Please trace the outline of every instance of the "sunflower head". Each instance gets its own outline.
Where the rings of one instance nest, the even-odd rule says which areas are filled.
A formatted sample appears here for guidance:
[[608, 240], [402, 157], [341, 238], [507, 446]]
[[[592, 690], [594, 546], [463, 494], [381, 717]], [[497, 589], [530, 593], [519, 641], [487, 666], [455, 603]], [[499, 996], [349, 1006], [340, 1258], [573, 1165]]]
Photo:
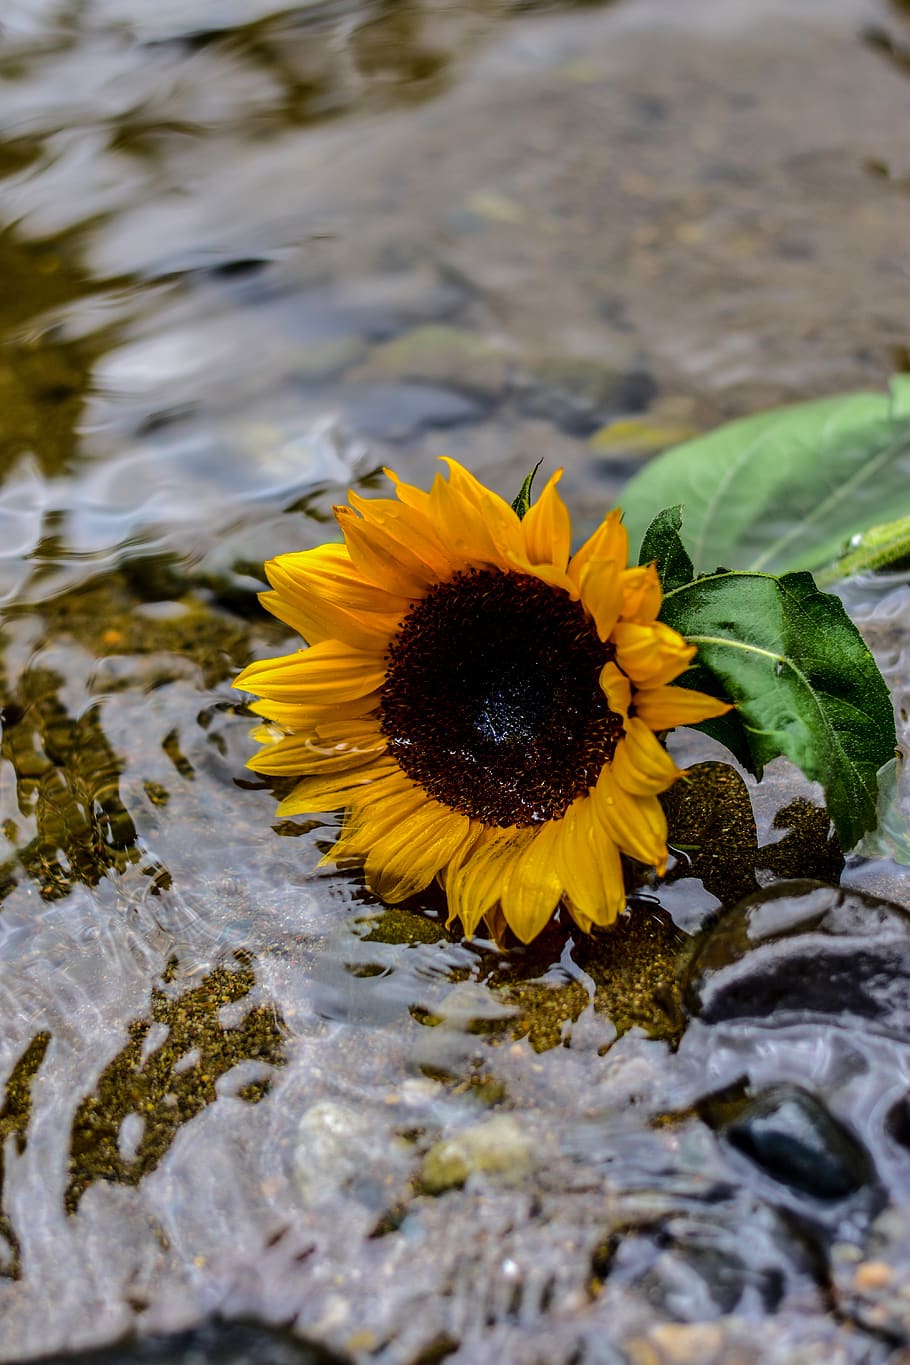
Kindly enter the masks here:
[[438, 878], [446, 891], [450, 915], [470, 936], [483, 919], [495, 934], [506, 924], [525, 943], [537, 935], [562, 903], [584, 931], [610, 924], [626, 904], [620, 854], [663, 871], [667, 862], [666, 825], [658, 797], [680, 774], [655, 732], [725, 713], [726, 703], [671, 682], [690, 665], [696, 650], [658, 619], [663, 594], [654, 564], [628, 568], [628, 538], [615, 509], [573, 556], [569, 514], [557, 491], [558, 471], [523, 517], [451, 459], [427, 493], [389, 474], [396, 496], [369, 500], [351, 492], [348, 505], [335, 509], [344, 542], [280, 556], [265, 566], [272, 591], [262, 594], [263, 605], [307, 640], [309, 648], [249, 665], [234, 684], [260, 697], [252, 709], [265, 720], [255, 733], [264, 745], [248, 765], [259, 772], [300, 778], [278, 813], [346, 811], [340, 834], [326, 861], [363, 868], [368, 886], [388, 902], [404, 901]]

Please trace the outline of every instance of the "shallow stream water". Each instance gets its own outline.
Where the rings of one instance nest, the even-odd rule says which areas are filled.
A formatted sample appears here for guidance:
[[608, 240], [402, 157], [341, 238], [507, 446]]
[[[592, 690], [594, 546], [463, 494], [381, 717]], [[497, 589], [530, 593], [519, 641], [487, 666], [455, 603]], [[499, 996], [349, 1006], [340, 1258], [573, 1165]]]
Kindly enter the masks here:
[[[401, 4], [346, 0], [280, 8], [265, 0], [4, 0], [0, 28], [0, 1355], [9, 1361], [183, 1333], [99, 1358], [418, 1362], [871, 1362], [910, 1358], [910, 872], [885, 856], [840, 858], [814, 790], [783, 762], [756, 788], [694, 733], [673, 741], [699, 780], [670, 801], [680, 855], [665, 884], [644, 886], [615, 933], [589, 940], [557, 925], [529, 950], [448, 934], [438, 899], [390, 911], [354, 878], [315, 869], [335, 822], [276, 819], [272, 789], [244, 769], [251, 723], [229, 681], [248, 660], [292, 645], [256, 602], [265, 557], [332, 536], [331, 506], [351, 487], [379, 488], [383, 463], [426, 485], [441, 453], [454, 455], [509, 497], [536, 460], [567, 467], [563, 487], [580, 537], [592, 528], [650, 449], [767, 404], [873, 386], [910, 364], [910, 13], [884, 0], [638, 0], [566, 8], [500, 0]], [[843, 594], [893, 686], [904, 741], [910, 704], [910, 585], [900, 576], [846, 585]]]

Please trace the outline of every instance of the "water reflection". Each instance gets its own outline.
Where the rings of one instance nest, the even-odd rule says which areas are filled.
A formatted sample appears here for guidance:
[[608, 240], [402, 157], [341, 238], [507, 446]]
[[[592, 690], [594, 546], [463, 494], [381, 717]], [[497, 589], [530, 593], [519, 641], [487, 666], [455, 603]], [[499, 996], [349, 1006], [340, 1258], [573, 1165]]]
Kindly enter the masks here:
[[0, 371], [0, 477], [6, 478], [24, 457], [34, 462], [47, 480], [69, 473], [81, 453], [80, 422], [92, 383], [92, 374], [98, 359], [114, 341], [103, 329], [87, 336], [76, 334], [64, 322], [64, 311], [95, 293], [100, 287], [87, 275], [72, 242], [67, 237], [30, 239], [15, 228], [0, 228], [0, 275], [7, 283], [0, 296], [0, 335], [3, 339], [5, 362]]
[[0, 1265], [0, 1276], [17, 1279], [21, 1272], [20, 1245], [16, 1232], [3, 1204], [5, 1151], [8, 1139], [13, 1140], [17, 1154], [21, 1156], [25, 1150], [32, 1103], [31, 1090], [32, 1082], [41, 1065], [50, 1042], [50, 1033], [42, 1032], [36, 1035], [14, 1065], [5, 1086], [4, 1101], [0, 1114], [0, 1237], [6, 1244], [6, 1258]]
[[33, 879], [46, 901], [66, 896], [76, 881], [92, 887], [111, 869], [121, 872], [139, 856], [135, 847], [135, 827], [118, 791], [123, 765], [108, 743], [96, 706], [71, 716], [59, 696], [65, 680], [50, 669], [38, 667], [27, 670], [13, 687], [5, 687], [0, 757], [14, 772], [18, 813], [26, 831], [35, 830], [31, 838], [23, 839], [16, 819], [7, 814], [3, 832], [7, 843], [15, 847], [15, 854], [0, 864], [0, 896], [8, 895], [18, 883], [20, 869]]
[[[470, 956], [456, 949], [458, 930], [446, 931], [444, 900], [431, 889], [409, 905], [391, 908], [365, 920], [356, 951], [349, 951], [345, 970], [360, 980], [373, 979], [368, 992], [358, 994], [359, 1010], [369, 994], [374, 1007], [412, 997], [410, 1013], [422, 1026], [442, 1031], [418, 1047], [421, 1064], [430, 1074], [460, 1075], [473, 1064], [472, 1036], [484, 1036], [494, 1047], [525, 1037], [536, 1053], [573, 1044], [573, 1028], [589, 1009], [602, 1018], [599, 1049], [602, 1054], [630, 1028], [676, 1045], [688, 1020], [682, 997], [693, 957], [722, 911], [759, 890], [760, 882], [802, 876], [837, 885], [844, 861], [824, 809], [802, 798], [788, 803], [776, 813], [773, 828], [783, 836], [760, 847], [749, 794], [741, 775], [729, 764], [706, 762], [691, 766], [688, 777], [664, 797], [675, 860], [662, 887], [632, 895], [628, 911], [609, 933], [584, 936], [570, 925], [555, 923], [527, 948], [508, 938], [505, 953], [481, 939], [470, 946]], [[453, 987], [431, 1005], [416, 976], [442, 972]], [[411, 946], [410, 956], [378, 949], [380, 944]], [[582, 1029], [583, 1046], [590, 1046], [588, 1031]], [[419, 945], [435, 945], [434, 954]]]
[[271, 1004], [253, 1004], [236, 1024], [224, 1025], [219, 1011], [244, 1000], [256, 984], [250, 958], [237, 954], [235, 965], [215, 968], [196, 987], [177, 996], [168, 989], [170, 974], [165, 972], [164, 988], [152, 991], [151, 1017], [135, 1020], [129, 1025], [129, 1042], [99, 1076], [94, 1093], [83, 1098], [74, 1116], [70, 1144], [69, 1177], [64, 1198], [67, 1213], [75, 1213], [86, 1190], [98, 1180], [135, 1185], [157, 1166], [167, 1152], [178, 1130], [217, 1099], [217, 1082], [241, 1062], [256, 1062], [259, 1074], [234, 1091], [237, 1098], [254, 1105], [270, 1092], [270, 1070], [286, 1062], [283, 1022]]
[[[0, 989], [9, 1081], [0, 1116], [3, 1168], [0, 1310], [15, 1354], [199, 1321], [203, 1308], [311, 1324], [344, 1356], [597, 1359], [615, 1348], [636, 1361], [749, 1352], [758, 1318], [770, 1351], [877, 1359], [876, 1321], [907, 1336], [906, 1311], [884, 1282], [906, 1283], [910, 1241], [896, 1205], [907, 1186], [906, 1058], [900, 1038], [905, 961], [898, 931], [885, 967], [896, 1028], [870, 1030], [867, 1016], [780, 1019], [711, 1018], [684, 984], [723, 915], [782, 876], [837, 882], [843, 860], [793, 772], [779, 778], [774, 816], [756, 821], [742, 777], [698, 753], [667, 803], [678, 858], [665, 884], [642, 886], [615, 932], [585, 940], [558, 926], [530, 949], [461, 942], [438, 899], [388, 910], [316, 863], [331, 833], [312, 820], [275, 821], [272, 794], [244, 776], [248, 723], [228, 682], [249, 657], [295, 646], [256, 604], [264, 558], [330, 537], [332, 502], [386, 460], [425, 486], [441, 452], [459, 457], [508, 493], [538, 458], [568, 467], [563, 489], [587, 532], [640, 456], [595, 435], [629, 431], [629, 419], [697, 428], [761, 403], [875, 384], [909, 338], [899, 289], [907, 235], [892, 208], [906, 175], [899, 17], [874, 83], [855, 17], [878, 0], [840, 0], [792, 23], [784, 5], [761, 4], [762, 44], [753, 43], [754, 5], [667, 7], [640, 0], [570, 16], [526, 0], [398, 5], [349, 0], [278, 10], [266, 0], [93, 0], [70, 9], [12, 1], [2, 15], [0, 298], [0, 590], [4, 596]], [[822, 1255], [806, 1233], [817, 1203], [761, 1164], [761, 1137], [792, 1137], [803, 1118], [826, 1152], [840, 1124], [894, 1196], [891, 1223], [863, 1208], [831, 1226], [859, 1262]], [[907, 656], [899, 602], [872, 640], [906, 700]], [[425, 1178], [447, 1143], [461, 1152], [458, 1180]], [[735, 1142], [711, 1102], [739, 1083]], [[763, 981], [751, 949], [714, 991], [737, 1000], [731, 972]], [[793, 945], [793, 998], [818, 971]], [[855, 119], [848, 148], [837, 143], [846, 100]], [[852, 878], [883, 876], [881, 860], [849, 866]], [[890, 896], [905, 895], [906, 875], [889, 864]], [[876, 906], [864, 902], [872, 966]]]
[[678, 783], [662, 798], [671, 830], [670, 842], [678, 857], [667, 878], [669, 885], [693, 876], [723, 905], [730, 906], [759, 889], [759, 875], [770, 873], [776, 878], [813, 877], [836, 885], [845, 864], [825, 809], [801, 796], [781, 806], [773, 815], [772, 836], [780, 830], [780, 836], [760, 847], [750, 793], [740, 773], [729, 764], [709, 761], [693, 764], [686, 779]]
[[[44, 900], [64, 897], [75, 883], [94, 886], [110, 872], [121, 873], [141, 857], [135, 820], [121, 788], [127, 759], [107, 735], [105, 715], [112, 694], [136, 694], [157, 691], [179, 678], [198, 678], [201, 690], [197, 712], [187, 720], [217, 749], [225, 750], [217, 722], [221, 712], [236, 710], [234, 702], [211, 700], [210, 691], [231, 676], [248, 651], [248, 628], [235, 617], [186, 592], [172, 556], [132, 560], [120, 572], [91, 580], [79, 590], [61, 593], [45, 602], [40, 617], [34, 611], [12, 615], [4, 641], [12, 659], [29, 650], [31, 663], [9, 679], [0, 664], [0, 755], [7, 777], [1, 819], [8, 852], [0, 865], [0, 897], [10, 895], [24, 873], [36, 883]], [[178, 718], [163, 716], [159, 733], [143, 741], [160, 746], [179, 778], [192, 778], [194, 766], [181, 750]], [[167, 804], [169, 788], [147, 774], [143, 782], [146, 798], [157, 808]]]

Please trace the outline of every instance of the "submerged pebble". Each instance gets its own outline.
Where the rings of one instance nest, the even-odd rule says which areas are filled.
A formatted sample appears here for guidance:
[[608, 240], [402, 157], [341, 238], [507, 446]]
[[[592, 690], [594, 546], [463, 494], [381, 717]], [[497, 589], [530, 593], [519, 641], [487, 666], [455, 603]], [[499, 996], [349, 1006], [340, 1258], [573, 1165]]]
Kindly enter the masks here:
[[370, 1204], [380, 1201], [383, 1181], [396, 1164], [395, 1140], [386, 1127], [377, 1123], [375, 1115], [341, 1102], [322, 1100], [312, 1105], [300, 1119], [294, 1153], [294, 1171], [297, 1188], [305, 1204], [311, 1206], [329, 1206], [340, 1197], [352, 1196]]
[[476, 399], [435, 384], [398, 383], [384, 385], [376, 384], [352, 388], [347, 405], [348, 419], [357, 430], [368, 436], [390, 442], [409, 441], [427, 429], [444, 429], [481, 420], [486, 410]]
[[282, 1328], [250, 1323], [219, 1320], [193, 1330], [141, 1338], [129, 1338], [115, 1345], [78, 1354], [53, 1355], [35, 1358], [35, 1365], [62, 1365], [66, 1361], [84, 1361], [86, 1365], [345, 1365], [345, 1358], [314, 1343], [310, 1343]]
[[747, 1156], [769, 1176], [796, 1191], [823, 1201], [844, 1199], [860, 1190], [873, 1176], [867, 1155], [848, 1131], [810, 1094], [796, 1087], [780, 1087], [768, 1091], [747, 1102], [737, 1117], [724, 1128], [724, 1135], [733, 1147]]
[[726, 916], [704, 944], [694, 964], [689, 999], [694, 1012], [706, 1022], [773, 1016], [778, 1020], [789, 1011], [854, 1016], [867, 1021], [867, 1025], [905, 1037], [910, 1029], [910, 915], [904, 908], [855, 890], [808, 883], [782, 884], [748, 899]]
[[423, 1187], [429, 1194], [439, 1194], [462, 1185], [474, 1174], [489, 1175], [508, 1182], [520, 1181], [532, 1168], [532, 1145], [515, 1117], [501, 1113], [481, 1123], [466, 1127], [431, 1147], [423, 1160], [420, 1179]]

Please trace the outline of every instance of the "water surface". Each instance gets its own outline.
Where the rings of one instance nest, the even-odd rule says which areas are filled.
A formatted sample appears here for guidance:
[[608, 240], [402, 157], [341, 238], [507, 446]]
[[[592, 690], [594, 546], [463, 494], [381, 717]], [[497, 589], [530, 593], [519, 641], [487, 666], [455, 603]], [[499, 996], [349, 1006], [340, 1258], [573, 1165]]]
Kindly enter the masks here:
[[[782, 763], [752, 795], [706, 740], [680, 736], [679, 756], [701, 767], [696, 797], [673, 810], [680, 843], [703, 845], [639, 895], [616, 933], [590, 942], [559, 926], [528, 950], [448, 935], [439, 901], [389, 911], [352, 878], [316, 870], [334, 823], [276, 819], [270, 787], [244, 770], [250, 721], [229, 681], [249, 659], [291, 646], [256, 603], [264, 557], [332, 537], [331, 505], [353, 484], [371, 491], [385, 462], [425, 485], [441, 452], [458, 457], [510, 497], [536, 460], [560, 465], [579, 535], [591, 529], [644, 455], [602, 434], [618, 419], [682, 435], [767, 404], [874, 385], [908, 363], [910, 34], [905, 7], [864, 0], [627, 1], [607, 6], [333, 2], [282, 9], [268, 3], [12, 2], [0, 21], [0, 698], [3, 728], [0, 764], [0, 1354], [10, 1360], [237, 1318], [291, 1326], [298, 1336], [355, 1361], [561, 1361], [882, 1360], [908, 1336], [908, 1223], [907, 873], [885, 857], [841, 863], [812, 790]], [[847, 599], [894, 687], [904, 733], [908, 710], [907, 584], [854, 584]], [[798, 990], [824, 960], [812, 998]]]

